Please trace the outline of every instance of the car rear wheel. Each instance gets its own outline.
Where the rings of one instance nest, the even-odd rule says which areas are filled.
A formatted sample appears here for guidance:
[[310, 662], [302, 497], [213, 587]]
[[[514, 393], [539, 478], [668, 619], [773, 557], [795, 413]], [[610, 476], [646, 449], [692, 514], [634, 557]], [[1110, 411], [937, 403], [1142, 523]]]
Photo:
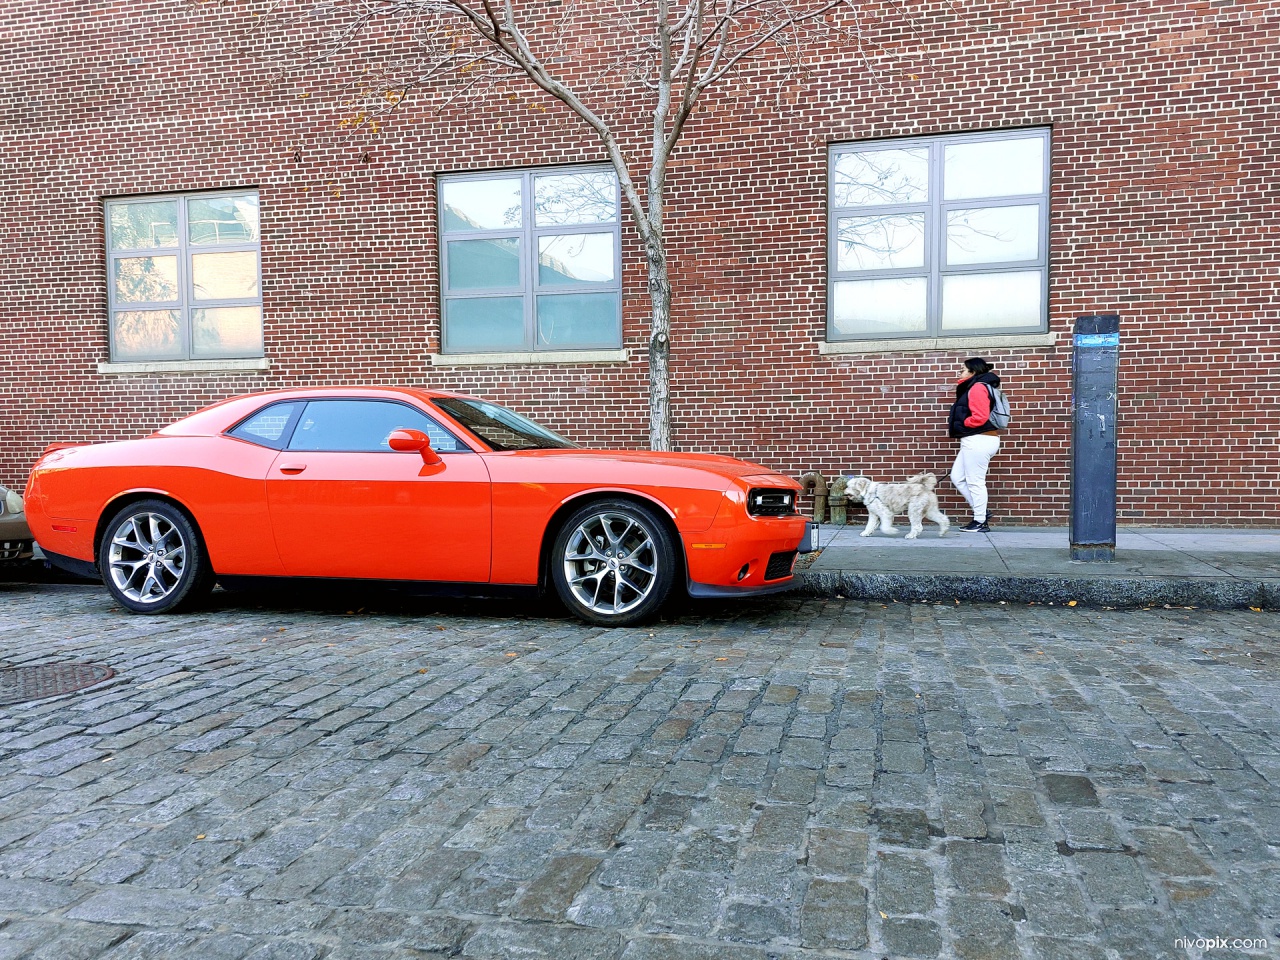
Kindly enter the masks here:
[[193, 603], [207, 595], [213, 584], [213, 574], [199, 536], [187, 515], [171, 504], [158, 500], [144, 500], [129, 505], [118, 512], [107, 524], [99, 549], [98, 566], [107, 588], [117, 602], [133, 612], [153, 614], [168, 612]]
[[677, 568], [676, 555], [668, 528], [652, 510], [622, 499], [593, 502], [570, 515], [556, 536], [551, 557], [551, 577], [561, 599], [574, 615], [590, 623], [608, 626], [628, 626], [653, 617], [671, 592]]

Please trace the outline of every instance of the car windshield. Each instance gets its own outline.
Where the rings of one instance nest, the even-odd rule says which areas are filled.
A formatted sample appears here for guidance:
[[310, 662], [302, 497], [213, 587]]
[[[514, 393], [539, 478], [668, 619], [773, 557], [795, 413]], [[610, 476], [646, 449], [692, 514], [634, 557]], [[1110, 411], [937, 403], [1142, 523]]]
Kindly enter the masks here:
[[498, 405], [478, 400], [453, 397], [435, 399], [434, 403], [475, 434], [493, 449], [497, 451], [532, 449], [569, 449], [577, 446], [549, 430], [510, 410]]

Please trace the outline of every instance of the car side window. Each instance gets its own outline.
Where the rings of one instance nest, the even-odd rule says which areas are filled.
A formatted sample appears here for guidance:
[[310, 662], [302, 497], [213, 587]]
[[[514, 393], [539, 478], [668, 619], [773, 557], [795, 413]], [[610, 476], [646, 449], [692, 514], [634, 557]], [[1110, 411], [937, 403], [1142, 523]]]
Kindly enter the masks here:
[[402, 403], [372, 400], [333, 400], [311, 400], [303, 412], [288, 444], [288, 449], [298, 451], [366, 452], [390, 452], [389, 436], [395, 429], [415, 429], [427, 434], [434, 450], [441, 453], [464, 451], [468, 448], [432, 419], [416, 409]]
[[303, 404], [296, 402], [285, 402], [269, 405], [246, 419], [229, 431], [229, 435], [261, 445], [278, 449], [282, 448], [287, 434], [287, 428]]

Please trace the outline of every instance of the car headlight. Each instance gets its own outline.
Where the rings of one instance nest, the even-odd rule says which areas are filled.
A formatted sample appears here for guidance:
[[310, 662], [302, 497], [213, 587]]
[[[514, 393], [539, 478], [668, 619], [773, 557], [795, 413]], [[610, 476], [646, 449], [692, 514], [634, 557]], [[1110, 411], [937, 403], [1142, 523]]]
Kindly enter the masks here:
[[751, 488], [748, 493], [747, 502], [748, 513], [754, 516], [788, 516], [795, 514], [796, 496], [794, 491], [788, 489], [774, 488]]

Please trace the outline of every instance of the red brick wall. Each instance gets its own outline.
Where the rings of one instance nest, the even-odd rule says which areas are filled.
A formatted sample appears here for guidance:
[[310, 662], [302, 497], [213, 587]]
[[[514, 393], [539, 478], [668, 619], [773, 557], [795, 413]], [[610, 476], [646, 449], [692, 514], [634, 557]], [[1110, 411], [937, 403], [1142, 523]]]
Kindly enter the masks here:
[[[678, 448], [731, 453], [792, 473], [862, 471], [887, 479], [927, 469], [946, 475], [955, 449], [943, 425], [958, 361], [979, 351], [994, 360], [1015, 403], [1015, 423], [991, 472], [992, 510], [1004, 522], [1065, 523], [1069, 496], [1071, 321], [1081, 313], [1121, 313], [1120, 522], [1142, 524], [1274, 525], [1280, 522], [1280, 364], [1280, 202], [1280, 22], [1271, 4], [963, 3], [927, 0], [902, 15], [894, 5], [864, 7], [864, 47], [814, 50], [806, 77], [787, 88], [778, 106], [765, 70], [714, 90], [695, 114], [671, 174], [669, 223], [673, 280], [673, 432]], [[319, 383], [411, 383], [459, 389], [507, 402], [582, 443], [642, 447], [647, 438], [647, 292], [638, 242], [624, 222], [624, 337], [629, 363], [595, 366], [431, 367], [440, 340], [434, 182], [437, 172], [603, 160], [600, 146], [556, 104], [534, 94], [439, 112], [423, 97], [370, 135], [338, 127], [350, 74], [339, 67], [276, 80], [267, 65], [235, 54], [248, 3], [193, 7], [171, 1], [11, 0], [0, 9], [0, 286], [5, 307], [0, 352], [0, 482], [18, 486], [46, 442], [135, 437], [211, 401], [246, 391]], [[1057, 346], [977, 351], [963, 341], [934, 353], [818, 355], [825, 332], [826, 162], [830, 142], [1048, 125], [1052, 126], [1051, 327]], [[103, 197], [242, 186], [261, 191], [265, 335], [272, 368], [267, 374], [103, 376], [95, 368], [107, 355]], [[616, 91], [613, 100], [630, 151], [644, 152], [644, 118]], [[963, 517], [959, 496], [942, 482], [943, 509]]]

